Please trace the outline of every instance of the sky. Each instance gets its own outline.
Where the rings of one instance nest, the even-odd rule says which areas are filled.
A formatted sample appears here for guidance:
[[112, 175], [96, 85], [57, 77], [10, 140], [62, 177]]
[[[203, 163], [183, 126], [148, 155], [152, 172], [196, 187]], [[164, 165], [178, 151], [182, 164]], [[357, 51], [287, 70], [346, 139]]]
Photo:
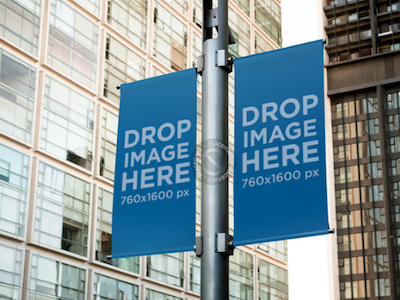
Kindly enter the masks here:
[[[328, 275], [328, 236], [325, 235], [321, 236], [288, 240], [289, 288], [289, 300], [329, 300]], [[322, 20], [318, 15], [322, 9], [322, 0], [282, 0], [282, 25], [283, 47], [291, 46], [323, 38], [323, 25]]]

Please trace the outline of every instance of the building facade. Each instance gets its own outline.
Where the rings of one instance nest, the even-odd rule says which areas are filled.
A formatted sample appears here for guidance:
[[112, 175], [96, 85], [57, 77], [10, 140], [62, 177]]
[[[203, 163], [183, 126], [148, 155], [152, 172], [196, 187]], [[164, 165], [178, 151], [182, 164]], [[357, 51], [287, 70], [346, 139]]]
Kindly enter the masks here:
[[400, 107], [400, 3], [396, 0], [338, 0], [332, 1], [324, 1], [324, 11], [327, 20], [325, 26], [327, 41], [325, 48], [329, 56], [327, 67], [328, 81], [328, 95], [331, 100], [335, 187], [339, 279], [340, 299], [396, 300], [400, 298], [400, 120]]
[[[111, 299], [164, 300], [199, 299], [200, 283], [200, 260], [193, 252], [114, 259], [107, 258], [111, 251], [111, 228], [112, 202], [119, 100], [118, 84], [135, 81], [184, 69], [195, 66], [202, 47], [202, 0], [0, 0], [0, 299]], [[248, 300], [288, 300], [287, 243], [283, 241], [236, 248], [230, 264], [230, 298]], [[281, 47], [281, 9], [279, 0], [237, 0], [229, 2], [230, 29], [238, 42], [229, 49], [237, 57], [271, 50]], [[229, 140], [233, 148], [233, 74], [230, 74]], [[230, 229], [233, 234], [233, 158], [231, 158], [230, 173]], [[199, 78], [198, 99], [198, 143], [201, 139], [201, 78]], [[200, 231], [200, 180], [197, 184], [197, 230]]]

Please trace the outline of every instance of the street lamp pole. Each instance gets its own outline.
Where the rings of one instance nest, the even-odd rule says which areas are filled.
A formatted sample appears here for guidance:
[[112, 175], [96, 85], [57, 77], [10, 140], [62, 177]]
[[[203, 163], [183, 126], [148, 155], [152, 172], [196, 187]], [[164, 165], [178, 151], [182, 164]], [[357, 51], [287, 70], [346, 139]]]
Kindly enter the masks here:
[[228, 74], [231, 70], [232, 60], [228, 52], [228, 44], [233, 42], [228, 25], [228, 0], [218, 0], [218, 7], [213, 8], [213, 0], [203, 0], [203, 53], [199, 60], [199, 66], [198, 70], [202, 75], [202, 180], [201, 197], [202, 201], [201, 212], [201, 237], [196, 238], [196, 254], [201, 257], [201, 300], [229, 300], [229, 256], [234, 252], [229, 234], [228, 217], [228, 96]]

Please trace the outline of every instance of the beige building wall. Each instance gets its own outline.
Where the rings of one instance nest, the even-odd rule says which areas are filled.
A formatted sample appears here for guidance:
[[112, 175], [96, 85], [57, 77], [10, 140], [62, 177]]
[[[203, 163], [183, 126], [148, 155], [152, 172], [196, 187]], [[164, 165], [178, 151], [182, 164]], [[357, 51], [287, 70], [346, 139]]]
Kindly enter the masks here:
[[[112, 198], [119, 95], [116, 85], [168, 73], [195, 66], [197, 57], [201, 52], [201, 1], [197, 0], [3, 0], [0, 4], [0, 297], [11, 299], [54, 299], [62, 297], [66, 299], [199, 299], [199, 261], [192, 252], [114, 260], [106, 259], [111, 249], [111, 226]], [[231, 299], [268, 299], [287, 299], [287, 252], [286, 241], [237, 248], [231, 260]], [[230, 1], [230, 26], [238, 41], [230, 51], [238, 57], [275, 49], [281, 46], [280, 1], [268, 0]], [[233, 147], [233, 81], [231, 78], [229, 99], [230, 142]], [[201, 89], [199, 84], [198, 95], [198, 143], [201, 136]], [[230, 165], [230, 212], [233, 213], [233, 166]], [[200, 230], [200, 181], [197, 185], [197, 230]], [[231, 232], [233, 223], [231, 214]]]

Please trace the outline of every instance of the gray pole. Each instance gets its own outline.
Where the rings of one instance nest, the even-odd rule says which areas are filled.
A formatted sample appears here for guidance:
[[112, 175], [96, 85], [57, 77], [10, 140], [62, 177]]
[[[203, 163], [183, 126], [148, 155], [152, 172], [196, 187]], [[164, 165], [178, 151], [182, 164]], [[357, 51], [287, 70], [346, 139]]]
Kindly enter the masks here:
[[[213, 9], [211, 0], [203, 0], [203, 58], [202, 63], [203, 67], [202, 76], [203, 80], [202, 93], [202, 185], [201, 194], [202, 203], [201, 212], [201, 224], [202, 244], [196, 241], [196, 252], [201, 258], [201, 300], [229, 300], [229, 255], [232, 250], [228, 244], [228, 179], [227, 175], [228, 167], [228, 154], [227, 150], [228, 142], [228, 39], [229, 35], [228, 22], [228, 0], [218, 0], [218, 7]], [[218, 31], [218, 38], [213, 38], [212, 33], [215, 26]]]

